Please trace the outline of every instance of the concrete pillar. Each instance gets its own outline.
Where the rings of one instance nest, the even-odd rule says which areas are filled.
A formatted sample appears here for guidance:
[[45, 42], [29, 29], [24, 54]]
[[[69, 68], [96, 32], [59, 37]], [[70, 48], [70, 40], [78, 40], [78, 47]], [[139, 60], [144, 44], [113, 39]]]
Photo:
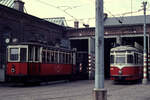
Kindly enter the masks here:
[[94, 99], [92, 100], [107, 100], [107, 90], [105, 89], [101, 89], [97, 90], [98, 89], [94, 90]]
[[14, 9], [18, 10], [19, 11], [24, 12], [24, 2], [20, 0], [15, 0], [14, 3]]

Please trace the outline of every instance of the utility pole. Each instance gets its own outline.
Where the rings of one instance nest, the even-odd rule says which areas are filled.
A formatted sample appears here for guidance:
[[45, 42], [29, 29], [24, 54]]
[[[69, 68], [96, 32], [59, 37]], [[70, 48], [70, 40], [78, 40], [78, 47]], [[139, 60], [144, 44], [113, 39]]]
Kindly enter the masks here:
[[147, 77], [147, 56], [146, 43], [146, 8], [147, 2], [143, 2], [144, 12], [144, 28], [143, 26], [144, 32], [143, 30], [144, 34], [144, 45], [143, 58], [143, 78], [142, 82], [143, 84], [147, 84], [147, 80], [148, 82]]
[[93, 99], [98, 100], [107, 100], [107, 92], [104, 88], [104, 20], [103, 5], [103, 0], [96, 0], [96, 21], [95, 36], [95, 69], [96, 67], [95, 72], [95, 81], [94, 96], [95, 98]]

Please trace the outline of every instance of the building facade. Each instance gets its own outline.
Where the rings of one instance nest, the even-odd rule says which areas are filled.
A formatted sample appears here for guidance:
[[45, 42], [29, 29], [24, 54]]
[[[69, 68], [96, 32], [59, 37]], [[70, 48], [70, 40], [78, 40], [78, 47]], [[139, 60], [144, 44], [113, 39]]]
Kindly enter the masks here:
[[[126, 17], [106, 18], [104, 22], [104, 42], [105, 40], [104, 47], [104, 55], [105, 75], [106, 78], [109, 78], [110, 71], [109, 73], [110, 67], [110, 59], [109, 57], [110, 53], [110, 49], [115, 46], [119, 44], [120, 45], [134, 45], [135, 42], [143, 46], [143, 30], [144, 20], [144, 16], [128, 16]], [[67, 29], [67, 36], [70, 40], [72, 45], [74, 48], [78, 48], [80, 50], [86, 51], [88, 54], [89, 58], [88, 62], [89, 62], [88, 66], [91, 67], [90, 69], [94, 69], [90, 71], [93, 71], [94, 70], [95, 64], [94, 66], [95, 52], [95, 28], [87, 27], [89, 28], [76, 28], [78, 27], [74, 28]], [[149, 78], [150, 76], [150, 56], [150, 42], [149, 38], [150, 34], [150, 17], [148, 14], [146, 17], [146, 23], [147, 49], [147, 72]], [[86, 45], [88, 46], [86, 50], [84, 50], [81, 48], [83, 47], [78, 45]], [[87, 40], [86, 44], [82, 42], [83, 40]], [[79, 43], [76, 41], [81, 41], [81, 43]], [[92, 77], [94, 77], [94, 73], [93, 75], [92, 73]], [[89, 76], [91, 76], [90, 74]]]

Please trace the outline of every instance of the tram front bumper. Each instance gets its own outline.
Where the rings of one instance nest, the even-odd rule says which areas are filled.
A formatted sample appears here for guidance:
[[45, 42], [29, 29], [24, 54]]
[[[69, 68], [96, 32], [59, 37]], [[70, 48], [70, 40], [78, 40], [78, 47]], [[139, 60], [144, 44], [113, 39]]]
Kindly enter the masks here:
[[135, 76], [131, 75], [112, 75], [111, 78], [113, 80], [135, 80]]

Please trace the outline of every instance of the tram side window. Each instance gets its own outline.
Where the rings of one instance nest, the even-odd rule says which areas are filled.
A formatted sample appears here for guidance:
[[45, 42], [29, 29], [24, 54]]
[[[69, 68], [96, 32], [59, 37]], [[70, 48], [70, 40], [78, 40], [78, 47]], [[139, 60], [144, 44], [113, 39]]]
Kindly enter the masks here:
[[139, 63], [138, 58], [138, 54], [134, 53], [134, 56], [135, 64], [138, 64]]
[[110, 63], [113, 64], [114, 62], [114, 55], [111, 55], [110, 58]]
[[67, 53], [66, 58], [67, 65], [68, 64], [70, 64], [71, 60], [70, 62], [71, 58], [70, 56], [72, 55], [69, 53]]
[[63, 57], [62, 59], [63, 53], [61, 52], [59, 52], [59, 63], [62, 63], [63, 61]]
[[71, 52], [69, 55], [69, 64], [72, 64], [73, 61], [72, 54]]
[[52, 50], [50, 53], [50, 62], [53, 63], [54, 63], [54, 52]]
[[15, 61], [18, 60], [19, 54], [19, 49], [17, 48], [11, 48], [10, 51], [10, 59], [11, 61]]
[[44, 50], [42, 53], [42, 62], [46, 62], [46, 52]]
[[67, 64], [71, 63], [69, 61], [69, 53], [67, 53], [66, 56], [66, 64]]
[[55, 63], [58, 63], [58, 51], [55, 51], [55, 57], [54, 55], [55, 61]]
[[47, 61], [49, 64], [50, 60], [50, 52], [48, 50], [47, 55]]
[[40, 61], [40, 51], [38, 47], [35, 47], [35, 61]]
[[65, 58], [65, 52], [62, 52], [62, 62], [64, 65], [66, 61]]
[[20, 60], [21, 62], [25, 62], [27, 57], [26, 58], [27, 53], [27, 49], [25, 48], [20, 48]]
[[143, 55], [138, 54], [140, 55], [138, 55], [138, 60], [139, 64], [143, 64]]
[[65, 51], [64, 56], [64, 64], [67, 64], [67, 53]]
[[33, 61], [34, 49], [30, 47], [29, 48], [29, 61]]
[[127, 63], [133, 63], [133, 55], [127, 55]]

